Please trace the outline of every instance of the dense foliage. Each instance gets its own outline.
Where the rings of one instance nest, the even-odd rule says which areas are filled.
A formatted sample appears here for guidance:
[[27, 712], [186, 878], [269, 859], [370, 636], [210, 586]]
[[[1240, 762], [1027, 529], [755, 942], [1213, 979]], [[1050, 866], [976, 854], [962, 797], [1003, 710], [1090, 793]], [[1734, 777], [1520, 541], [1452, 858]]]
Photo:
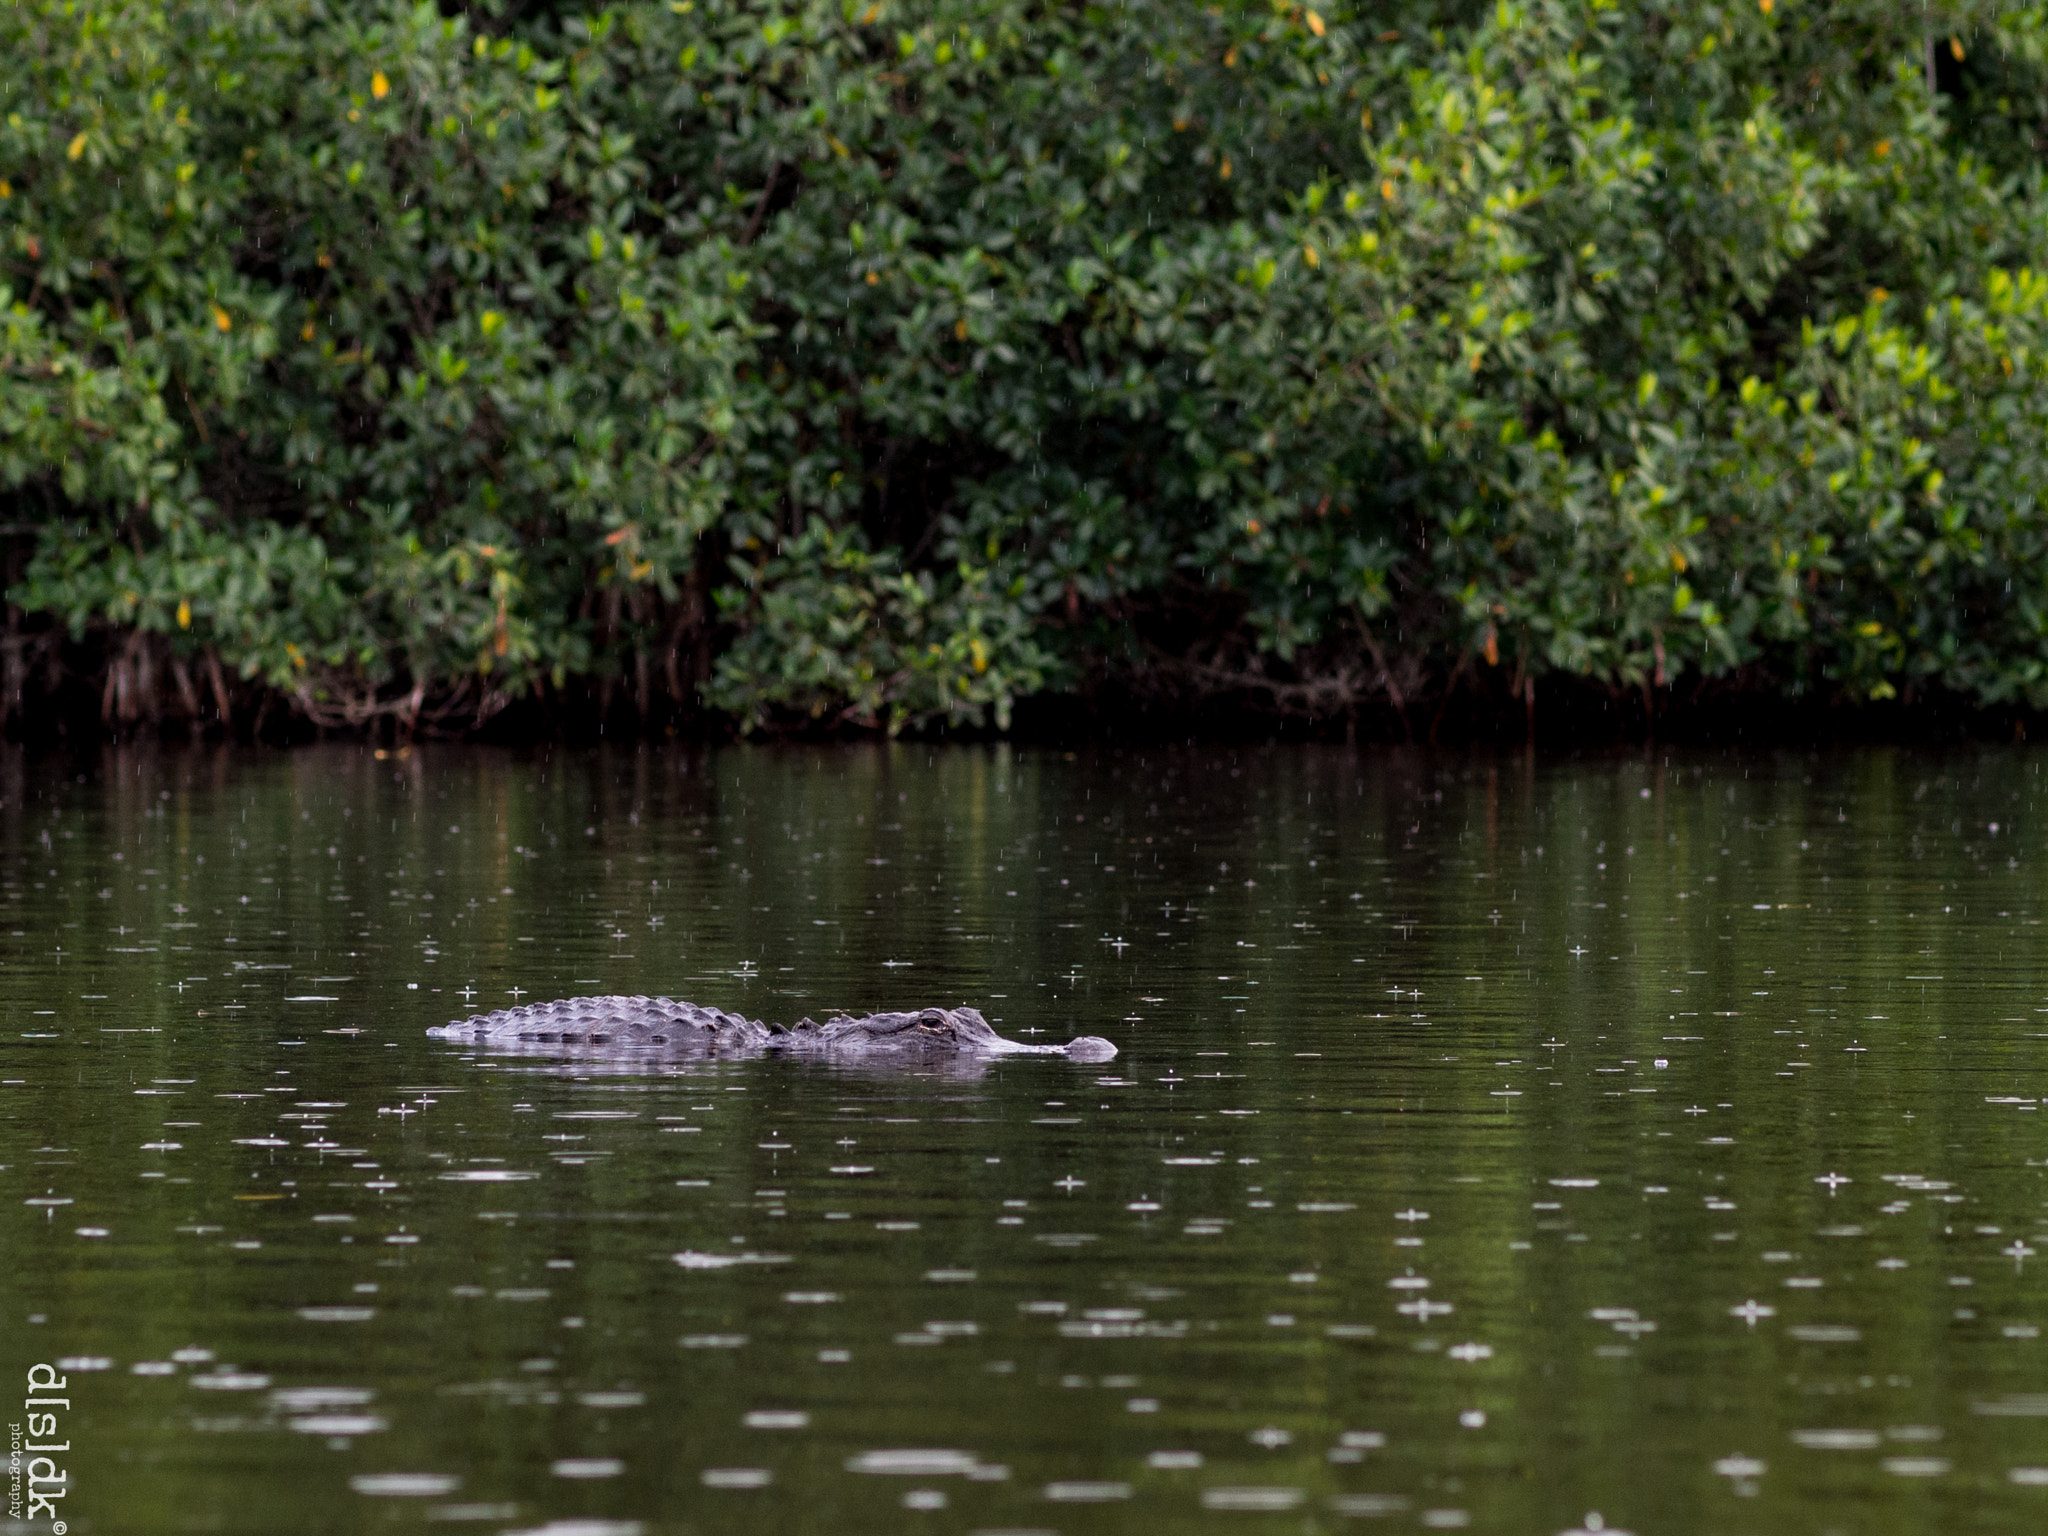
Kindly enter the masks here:
[[1988, 705], [2048, 706], [2048, 211], [2048, 5], [1992, 0], [1589, 0], [1056, 4], [1009, 0], [672, 0], [581, 12], [319, 0], [21, 0], [0, 19], [0, 492], [15, 553], [4, 654], [9, 708], [67, 668], [92, 670], [110, 718], [227, 714], [267, 695], [322, 723], [481, 721], [518, 698], [589, 699], [655, 723], [706, 706], [748, 727], [1009, 722], [1013, 701], [1076, 688], [1236, 697], [1306, 714], [1439, 712], [1455, 689], [1526, 700], [1559, 672], [1650, 703], [1714, 677], [1825, 702], [1940, 692]]

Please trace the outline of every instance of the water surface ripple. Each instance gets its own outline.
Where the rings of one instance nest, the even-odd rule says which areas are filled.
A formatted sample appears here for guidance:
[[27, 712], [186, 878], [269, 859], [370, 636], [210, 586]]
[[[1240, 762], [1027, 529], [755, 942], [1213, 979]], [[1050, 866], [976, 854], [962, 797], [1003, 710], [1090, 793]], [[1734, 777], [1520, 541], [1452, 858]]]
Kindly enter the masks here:
[[[71, 1532], [468, 1529], [556, 1534], [1397, 1530], [1724, 1532], [2040, 1531], [2048, 1521], [2047, 1180], [2048, 960], [2042, 774], [2027, 751], [1631, 757], [1565, 764], [1307, 749], [1104, 754], [898, 746], [714, 752], [113, 752], [91, 764], [0, 758], [0, 1334], [11, 1381], [43, 1361], [67, 1375]], [[466, 1012], [589, 992], [668, 994], [768, 1018], [970, 1002], [1015, 1039], [1113, 1038], [1113, 1063], [1031, 1058], [890, 1068], [779, 1059], [620, 1065], [475, 1055], [423, 1033]]]

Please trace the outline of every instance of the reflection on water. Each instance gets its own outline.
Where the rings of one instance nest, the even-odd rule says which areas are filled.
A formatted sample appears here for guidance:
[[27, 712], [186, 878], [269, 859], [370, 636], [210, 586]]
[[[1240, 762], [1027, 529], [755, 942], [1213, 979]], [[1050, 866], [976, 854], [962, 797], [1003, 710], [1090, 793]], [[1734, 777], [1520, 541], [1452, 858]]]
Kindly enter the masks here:
[[[111, 754], [93, 766], [0, 759], [0, 1315], [8, 1371], [51, 1361], [69, 1380], [67, 1520], [74, 1531], [460, 1529], [572, 1532], [1451, 1529], [1506, 1531], [2037, 1530], [2048, 1517], [2043, 1078], [2048, 1002], [2039, 771], [2028, 754], [1680, 757], [1551, 764], [1306, 750], [1109, 755], [898, 748], [708, 754]], [[1113, 1038], [1114, 1062], [565, 1061], [474, 1054], [424, 1033], [467, 1012], [591, 991], [668, 994], [769, 1018], [971, 1002], [1013, 1039]]]

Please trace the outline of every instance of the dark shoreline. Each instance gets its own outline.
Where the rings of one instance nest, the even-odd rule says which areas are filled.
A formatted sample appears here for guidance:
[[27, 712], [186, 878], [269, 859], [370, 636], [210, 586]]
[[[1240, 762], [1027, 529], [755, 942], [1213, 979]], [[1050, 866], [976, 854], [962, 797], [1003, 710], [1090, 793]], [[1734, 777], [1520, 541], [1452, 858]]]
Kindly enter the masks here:
[[[1011, 729], [945, 723], [904, 731], [898, 739], [914, 742], [995, 742], [1056, 748], [1309, 743], [1538, 750], [1550, 754], [1663, 744], [1693, 747], [1798, 747], [2022, 743], [2048, 730], [2048, 718], [2019, 705], [1982, 706], [1953, 693], [1929, 689], [1880, 703], [1798, 696], [1741, 675], [1644, 693], [1553, 674], [1540, 683], [1534, 715], [1501, 673], [1467, 677], [1447, 691], [1438, 680], [1400, 712], [1383, 697], [1328, 714], [1278, 709], [1247, 692], [1199, 695], [1171, 690], [1153, 675], [1100, 681], [1088, 689], [1018, 700]], [[172, 688], [158, 688], [124, 719], [116, 710], [107, 672], [64, 667], [52, 687], [34, 688], [17, 676], [4, 702], [4, 740], [35, 750], [127, 741], [208, 742], [291, 747], [326, 741], [358, 741], [391, 749], [426, 741], [515, 746], [733, 742], [854, 743], [889, 739], [881, 729], [801, 723], [743, 734], [732, 716], [658, 693], [643, 712], [628, 685], [576, 681], [543, 697], [515, 700], [479, 724], [451, 717], [407, 728], [390, 714], [355, 728], [318, 725], [299, 712], [291, 695], [243, 681], [231, 685], [224, 714], [211, 693], [187, 709]]]

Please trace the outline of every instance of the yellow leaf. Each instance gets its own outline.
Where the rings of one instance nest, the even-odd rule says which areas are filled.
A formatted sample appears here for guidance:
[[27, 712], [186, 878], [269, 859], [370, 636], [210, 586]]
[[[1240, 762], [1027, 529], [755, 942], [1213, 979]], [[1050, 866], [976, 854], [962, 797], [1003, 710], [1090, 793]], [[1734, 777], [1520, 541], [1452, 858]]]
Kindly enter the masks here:
[[311, 341], [314, 337], [316, 329], [314, 321], [308, 320], [301, 330], [301, 340]]
[[1949, 40], [1949, 48], [1954, 59], [1958, 62], [1964, 61], [1965, 51], [1959, 37], [1953, 35]]
[[848, 146], [836, 136], [828, 135], [828, 141], [834, 153], [841, 158], [846, 158], [850, 156], [851, 152]]
[[0, 199], [10, 198], [12, 194], [11, 184], [4, 178], [0, 178]]
[[1226, 68], [1234, 68], [1238, 57], [1238, 46], [1234, 43], [1226, 54], [1223, 61]]
[[1759, 0], [1759, 8], [1762, 13], [1767, 16], [1772, 13], [1774, 6], [1774, 0]]
[[1307, 26], [1313, 35], [1320, 37], [1325, 35], [1326, 28], [1323, 19], [1317, 12], [1311, 10], [1306, 12], [1305, 18]]
[[1320, 265], [1319, 254], [1313, 245], [1305, 245], [1303, 249], [1304, 258], [1309, 267], [1316, 268]]
[[1231, 158], [1226, 155], [1222, 160], [1219, 170], [1220, 179], [1228, 180], [1233, 172], [1233, 166]]
[[371, 85], [371, 92], [374, 98], [381, 100], [389, 94], [390, 88], [388, 77], [380, 70], [373, 73]]
[[181, 600], [178, 606], [176, 618], [180, 629], [189, 629], [192, 615], [189, 601]]
[[1380, 186], [1380, 191], [1384, 200], [1391, 201], [1396, 197], [1396, 188], [1394, 182], [1390, 179], [1385, 179]]
[[212, 304], [210, 308], [214, 324], [219, 331], [226, 333], [232, 329], [232, 320], [228, 312], [218, 304]]
[[67, 150], [67, 158], [72, 161], [77, 161], [82, 155], [86, 146], [87, 138], [85, 132], [80, 132], [71, 140]]
[[1888, 157], [1891, 148], [1888, 139], [1880, 139], [1875, 143], [1873, 152], [1878, 159]]
[[968, 327], [964, 318], [957, 321], [953, 331], [957, 339], [964, 342], [968, 337]]

